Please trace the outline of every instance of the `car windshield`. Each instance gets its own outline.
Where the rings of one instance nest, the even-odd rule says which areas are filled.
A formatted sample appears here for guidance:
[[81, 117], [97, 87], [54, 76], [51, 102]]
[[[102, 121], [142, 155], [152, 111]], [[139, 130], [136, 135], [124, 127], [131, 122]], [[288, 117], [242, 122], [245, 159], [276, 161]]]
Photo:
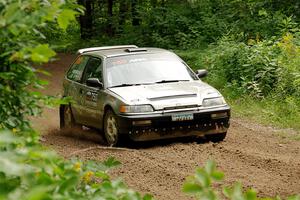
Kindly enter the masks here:
[[186, 81], [195, 80], [197, 79], [188, 67], [176, 56], [170, 53], [161, 53], [159, 54], [148, 54], [134, 55], [114, 57], [107, 59], [107, 81], [108, 87], [126, 86], [144, 84], [165, 83], [169, 82]]

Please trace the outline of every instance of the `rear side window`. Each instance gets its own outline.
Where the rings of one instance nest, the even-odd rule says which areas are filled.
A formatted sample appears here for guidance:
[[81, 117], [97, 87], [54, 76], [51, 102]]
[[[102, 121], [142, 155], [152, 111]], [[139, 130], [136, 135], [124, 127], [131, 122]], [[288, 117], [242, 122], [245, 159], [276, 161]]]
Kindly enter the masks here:
[[67, 78], [74, 81], [79, 82], [80, 82], [84, 69], [88, 61], [88, 57], [86, 56], [82, 56], [78, 57], [71, 67], [67, 74]]
[[86, 80], [89, 78], [98, 78], [102, 83], [102, 67], [101, 63], [102, 63], [101, 59], [97, 58], [91, 57], [88, 62], [86, 66], [84, 74], [82, 79], [82, 83], [86, 83]]

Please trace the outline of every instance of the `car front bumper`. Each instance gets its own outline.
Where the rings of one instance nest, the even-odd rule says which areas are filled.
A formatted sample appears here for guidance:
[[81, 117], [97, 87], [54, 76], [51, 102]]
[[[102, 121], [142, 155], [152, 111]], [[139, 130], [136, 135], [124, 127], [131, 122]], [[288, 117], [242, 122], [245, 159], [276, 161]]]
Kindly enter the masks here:
[[[130, 138], [136, 141], [141, 141], [154, 140], [158, 139], [179, 137], [196, 136], [201, 136], [210, 134], [214, 134], [227, 132], [230, 124], [229, 120], [230, 118], [230, 107], [226, 105], [226, 106], [205, 109], [185, 110], [178, 110], [148, 114], [128, 115], [118, 115], [119, 130], [121, 134], [129, 134]], [[176, 114], [193, 114], [193, 120], [179, 121], [172, 121], [172, 116]]]

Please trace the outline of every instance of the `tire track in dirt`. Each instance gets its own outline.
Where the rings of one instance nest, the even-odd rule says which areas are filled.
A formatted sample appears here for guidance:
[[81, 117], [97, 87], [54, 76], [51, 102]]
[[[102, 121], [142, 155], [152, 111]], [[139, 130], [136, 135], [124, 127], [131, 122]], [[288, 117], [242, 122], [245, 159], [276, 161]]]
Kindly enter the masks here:
[[[242, 182], [245, 188], [252, 187], [256, 188], [260, 196], [274, 196], [277, 194], [283, 196], [300, 193], [300, 141], [295, 141], [288, 139], [284, 139], [278, 136], [277, 132], [274, 128], [262, 126], [239, 119], [234, 118], [231, 122], [231, 127], [224, 142], [216, 144], [201, 139], [197, 140], [191, 139], [182, 139], [163, 141], [150, 142], [141, 144], [131, 143], [124, 145], [131, 150], [123, 151], [104, 149], [96, 149], [76, 154], [80, 159], [89, 160], [97, 160], [101, 161], [112, 155], [122, 162], [122, 166], [111, 171], [112, 177], [117, 177], [121, 176], [129, 186], [139, 191], [152, 194], [158, 199], [190, 199], [182, 193], [181, 188], [185, 177], [193, 173], [196, 167], [204, 165], [208, 159], [212, 159], [216, 161], [219, 169], [225, 172], [225, 179], [224, 184], [229, 185], [237, 181]], [[67, 158], [74, 152], [82, 149], [104, 145], [101, 135], [93, 131], [74, 131], [68, 134], [58, 131], [59, 122], [57, 109], [45, 109], [44, 116], [37, 119], [33, 119], [35, 126], [43, 133], [42, 138], [43, 143], [56, 151], [63, 156]], [[75, 56], [64, 54], [59, 54], [61, 60], [55, 61], [44, 66], [44, 68], [52, 73], [52, 77], [42, 77], [50, 80], [50, 85], [44, 93], [54, 95], [60, 93], [64, 73]], [[284, 134], [296, 134], [287, 132]]]

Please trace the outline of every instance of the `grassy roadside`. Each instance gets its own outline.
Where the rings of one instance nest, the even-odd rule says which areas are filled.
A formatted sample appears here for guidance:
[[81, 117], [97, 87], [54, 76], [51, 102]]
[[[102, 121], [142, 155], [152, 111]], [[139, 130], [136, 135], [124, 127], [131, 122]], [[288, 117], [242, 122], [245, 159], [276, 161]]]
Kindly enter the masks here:
[[291, 113], [286, 113], [287, 111], [285, 108], [287, 104], [280, 102], [276, 102], [269, 99], [261, 100], [256, 100], [249, 97], [245, 97], [242, 99], [234, 99], [236, 100], [228, 99], [227, 100], [234, 111], [234, 115], [237, 117], [244, 117], [257, 122], [261, 123], [265, 125], [273, 125], [280, 128], [291, 128], [300, 131], [300, 124], [295, 122], [300, 121], [300, 113], [295, 110]]
[[[288, 109], [284, 109], [288, 106], [286, 103], [272, 101], [271, 99], [257, 100], [250, 97], [245, 97], [238, 99], [233, 99], [227, 98], [227, 102], [229, 103], [232, 108], [233, 117], [246, 119], [266, 126], [270, 126], [281, 129], [284, 129], [284, 132], [288, 133], [289, 132], [297, 132], [299, 136], [300, 141], [300, 123], [296, 123], [300, 121], [300, 112], [296, 110], [293, 110], [293, 113], [286, 113]], [[226, 99], [226, 94], [223, 93]]]

